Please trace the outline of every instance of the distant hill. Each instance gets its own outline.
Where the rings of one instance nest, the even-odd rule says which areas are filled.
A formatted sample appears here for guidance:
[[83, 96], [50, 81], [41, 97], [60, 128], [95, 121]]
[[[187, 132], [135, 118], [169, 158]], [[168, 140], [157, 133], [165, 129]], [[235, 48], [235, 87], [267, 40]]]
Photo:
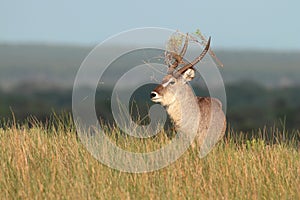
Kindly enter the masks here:
[[[26, 45], [0, 44], [0, 87], [6, 89], [12, 88], [21, 85], [28, 85], [34, 87], [44, 88], [55, 87], [71, 87], [80, 65], [84, 59], [92, 49], [93, 47], [68, 46], [50, 45]], [[278, 52], [256, 51], [251, 51], [243, 50], [241, 51], [225, 50], [214, 51], [225, 66], [221, 70], [225, 83], [232, 83], [246, 80], [255, 82], [268, 87], [288, 87], [296, 85], [300, 85], [300, 52]], [[109, 54], [117, 47], [112, 47], [106, 52]], [[129, 67], [132, 60], [127, 60], [126, 63]], [[195, 55], [199, 52], [193, 52]]]
[[42, 45], [0, 45], [0, 83], [4, 88], [22, 84], [30, 84], [34, 85], [38, 83], [41, 83], [48, 87], [52, 85], [62, 86], [70, 86], [73, 82], [77, 71], [82, 61], [92, 48], [90, 47], [62, 46]]

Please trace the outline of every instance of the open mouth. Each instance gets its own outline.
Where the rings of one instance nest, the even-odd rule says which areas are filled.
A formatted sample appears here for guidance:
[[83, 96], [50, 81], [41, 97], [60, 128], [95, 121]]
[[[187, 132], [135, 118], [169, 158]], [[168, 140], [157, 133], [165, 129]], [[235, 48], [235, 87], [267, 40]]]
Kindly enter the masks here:
[[156, 102], [160, 102], [160, 97], [153, 97], [152, 96], [151, 101]]

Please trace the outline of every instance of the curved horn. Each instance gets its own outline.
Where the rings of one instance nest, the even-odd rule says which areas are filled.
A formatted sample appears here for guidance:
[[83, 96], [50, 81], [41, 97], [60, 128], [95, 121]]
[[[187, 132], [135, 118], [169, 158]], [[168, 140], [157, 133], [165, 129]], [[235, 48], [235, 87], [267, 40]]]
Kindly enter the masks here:
[[210, 45], [211, 37], [209, 37], [209, 39], [206, 45], [204, 50], [202, 52], [193, 62], [189, 63], [177, 71], [178, 74], [182, 74], [184, 72], [188, 69], [192, 67], [197, 64], [200, 60], [202, 60], [204, 56], [205, 56], [209, 49]]
[[187, 50], [188, 44], [188, 34], [187, 32], [185, 42], [183, 47], [180, 53], [181, 59], [182, 59], [185, 54]]
[[171, 56], [171, 57], [175, 59], [175, 60], [170, 66], [169, 65], [168, 74], [174, 73], [173, 72], [177, 67], [179, 64], [183, 62], [182, 59], [183, 61], [183, 56], [184, 56], [187, 50], [188, 44], [188, 34], [187, 32], [185, 42], [183, 47], [179, 55], [173, 52], [170, 52]]

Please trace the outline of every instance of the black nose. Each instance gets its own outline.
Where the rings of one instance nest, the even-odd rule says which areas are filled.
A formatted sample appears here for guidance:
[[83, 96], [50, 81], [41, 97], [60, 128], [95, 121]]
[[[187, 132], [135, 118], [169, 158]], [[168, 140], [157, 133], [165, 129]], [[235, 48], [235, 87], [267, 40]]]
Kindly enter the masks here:
[[152, 98], [156, 97], [156, 92], [151, 92], [150, 97]]

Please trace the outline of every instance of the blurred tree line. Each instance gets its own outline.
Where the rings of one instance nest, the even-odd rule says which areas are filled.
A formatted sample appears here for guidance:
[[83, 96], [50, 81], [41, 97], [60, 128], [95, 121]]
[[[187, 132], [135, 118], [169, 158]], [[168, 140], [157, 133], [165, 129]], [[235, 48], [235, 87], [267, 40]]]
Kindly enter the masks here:
[[[266, 126], [280, 126], [284, 123], [286, 130], [300, 129], [300, 87], [276, 88], [269, 89], [250, 81], [246, 81], [226, 86], [227, 100], [227, 116], [230, 126], [235, 130], [248, 131]], [[45, 121], [53, 112], [57, 113], [66, 112], [72, 112], [72, 90], [62, 89], [56, 88], [44, 90], [32, 90], [28, 91], [22, 87], [17, 87], [11, 92], [0, 91], [0, 118], [12, 118], [12, 111], [18, 121], [22, 121], [29, 116], [34, 116], [40, 120]], [[131, 110], [133, 119], [144, 119], [145, 121], [140, 123], [147, 123], [148, 108], [153, 104], [150, 100], [149, 93], [154, 87], [154, 85], [146, 85], [135, 92], [131, 99], [131, 105], [133, 105]], [[96, 94], [96, 108], [97, 114], [104, 122], [113, 123], [113, 118], [111, 112], [111, 105], [110, 103], [111, 91], [103, 89], [99, 89]]]

